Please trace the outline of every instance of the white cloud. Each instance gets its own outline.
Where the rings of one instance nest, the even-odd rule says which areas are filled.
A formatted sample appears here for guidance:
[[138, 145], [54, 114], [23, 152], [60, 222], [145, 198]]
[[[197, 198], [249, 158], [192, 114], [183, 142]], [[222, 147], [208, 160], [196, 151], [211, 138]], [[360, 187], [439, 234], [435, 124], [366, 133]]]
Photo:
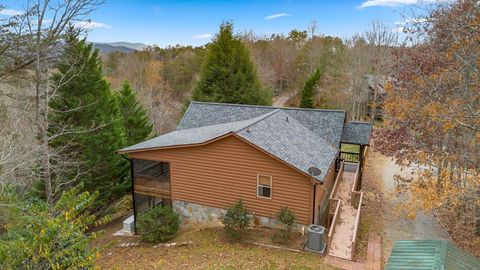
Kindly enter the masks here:
[[276, 13], [278, 14], [273, 14], [265, 17], [265, 18], [263, 19], [268, 20], [274, 19], [287, 16], [291, 16], [293, 14], [283, 13]]
[[403, 33], [406, 29], [406, 28], [402, 26], [400, 26], [396, 27], [396, 28], [392, 30], [392, 32]]
[[412, 19], [406, 19], [403, 21], [397, 21], [393, 23], [396, 25], [405, 25], [412, 24], [423, 23], [428, 21], [427, 18], [414, 18]]
[[408, 19], [408, 18], [402, 21], [397, 21], [393, 23], [397, 26], [393, 31], [396, 32], [400, 33], [403, 32], [408, 32], [413, 29], [414, 26], [428, 22], [428, 19], [426, 18], [416, 18]]
[[74, 24], [77, 27], [84, 29], [84, 30], [99, 29], [99, 28], [108, 29], [112, 28], [111, 26], [103, 23], [92, 21], [79, 21]]
[[23, 11], [16, 10], [12, 9], [0, 9], [0, 15], [9, 16], [14, 16], [23, 14]]
[[378, 6], [391, 7], [404, 5], [408, 5], [417, 4], [423, 2], [439, 2], [443, 0], [367, 0], [360, 5], [359, 8], [364, 8]]
[[193, 38], [200, 39], [207, 39], [212, 37], [212, 34], [208, 33], [204, 33], [206, 34], [201, 34], [193, 36]]

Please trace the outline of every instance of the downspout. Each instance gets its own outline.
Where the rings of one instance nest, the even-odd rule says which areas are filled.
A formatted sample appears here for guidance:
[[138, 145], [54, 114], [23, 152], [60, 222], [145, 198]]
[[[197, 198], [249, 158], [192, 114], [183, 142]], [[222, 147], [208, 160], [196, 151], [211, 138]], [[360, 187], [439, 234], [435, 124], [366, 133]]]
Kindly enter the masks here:
[[134, 183], [134, 159], [131, 159], [122, 154], [121, 156], [127, 160], [129, 161], [130, 165], [131, 183], [132, 202], [133, 206], [134, 224], [134, 233], [137, 234], [136, 225], [137, 216], [135, 204], [135, 197], [134, 192], [135, 194]]
[[312, 209], [313, 207], [312, 220], [312, 224], [315, 224], [315, 216], [316, 200], [316, 187], [317, 183], [318, 182], [314, 181], [313, 188], [314, 189], [313, 192], [313, 205]]

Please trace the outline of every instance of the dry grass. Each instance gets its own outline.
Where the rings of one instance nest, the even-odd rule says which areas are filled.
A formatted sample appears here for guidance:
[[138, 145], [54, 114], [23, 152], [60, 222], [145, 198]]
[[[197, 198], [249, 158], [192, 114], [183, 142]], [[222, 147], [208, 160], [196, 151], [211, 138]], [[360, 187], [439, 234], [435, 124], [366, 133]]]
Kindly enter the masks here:
[[[104, 227], [105, 233], [94, 241], [92, 245], [99, 246], [110, 245], [102, 252], [97, 265], [102, 269], [336, 269], [324, 264], [324, 258], [312, 253], [299, 253], [288, 251], [264, 248], [246, 244], [228, 243], [221, 229], [209, 229], [185, 231], [179, 233], [171, 242], [177, 242], [193, 241], [191, 245], [181, 247], [161, 248], [154, 248], [153, 245], [143, 243], [136, 247], [126, 248], [115, 247], [119, 243], [140, 241], [139, 237], [116, 237], [111, 235], [122, 227], [119, 220]], [[248, 239], [252, 239], [253, 235], [258, 233], [259, 237], [256, 242], [268, 242], [273, 230], [253, 230]]]

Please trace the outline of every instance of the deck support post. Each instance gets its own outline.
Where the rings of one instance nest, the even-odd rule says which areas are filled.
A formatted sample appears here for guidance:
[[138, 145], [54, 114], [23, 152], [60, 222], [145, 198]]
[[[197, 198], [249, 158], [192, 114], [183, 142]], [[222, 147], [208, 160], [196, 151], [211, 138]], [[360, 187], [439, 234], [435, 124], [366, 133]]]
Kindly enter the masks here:
[[134, 181], [134, 159], [130, 159], [130, 165], [131, 183], [132, 201], [133, 206], [134, 224], [134, 231], [135, 235], [137, 233], [136, 226], [137, 217], [135, 200], [135, 196]]

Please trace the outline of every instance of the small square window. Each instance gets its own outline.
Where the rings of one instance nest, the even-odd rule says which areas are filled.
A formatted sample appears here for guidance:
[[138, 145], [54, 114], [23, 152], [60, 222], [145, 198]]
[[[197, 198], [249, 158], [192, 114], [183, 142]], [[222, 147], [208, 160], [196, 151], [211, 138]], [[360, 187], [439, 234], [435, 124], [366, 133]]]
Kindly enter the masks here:
[[257, 195], [258, 197], [267, 198], [271, 198], [272, 194], [272, 178], [271, 176], [261, 175], [257, 175]]

